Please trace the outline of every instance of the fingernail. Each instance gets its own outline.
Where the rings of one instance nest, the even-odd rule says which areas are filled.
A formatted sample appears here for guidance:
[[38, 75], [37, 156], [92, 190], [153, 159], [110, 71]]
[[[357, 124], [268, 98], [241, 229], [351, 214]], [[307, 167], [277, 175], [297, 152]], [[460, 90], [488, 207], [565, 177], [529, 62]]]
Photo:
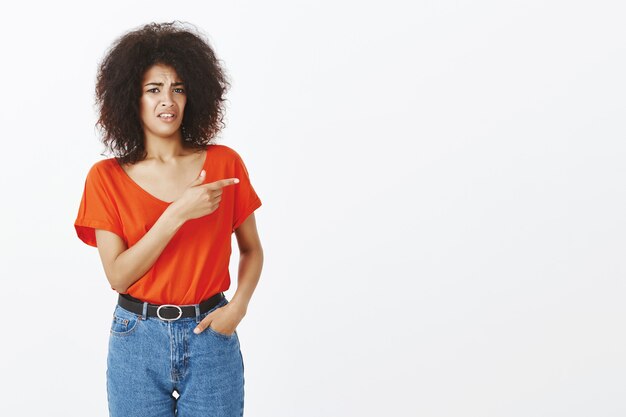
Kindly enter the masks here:
[[200, 174], [202, 176], [206, 175], [205, 174], [205, 170], [203, 169]]
[[200, 329], [198, 328], [196, 328], [192, 331], [196, 334], [199, 334], [200, 333]]
[[234, 183], [239, 183], [239, 179], [237, 178], [235, 178], [234, 181]]

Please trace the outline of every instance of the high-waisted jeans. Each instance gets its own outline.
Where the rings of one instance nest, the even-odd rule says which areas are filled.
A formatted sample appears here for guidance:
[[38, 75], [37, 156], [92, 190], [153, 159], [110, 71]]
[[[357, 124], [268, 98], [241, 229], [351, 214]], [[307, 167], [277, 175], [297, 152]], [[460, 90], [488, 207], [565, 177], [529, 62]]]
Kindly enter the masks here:
[[110, 417], [243, 417], [244, 397], [244, 363], [236, 330], [232, 335], [219, 333], [209, 327], [199, 334], [194, 334], [193, 330], [199, 322], [211, 312], [229, 303], [224, 296], [219, 304], [201, 315], [196, 305], [196, 317], [184, 318], [169, 322], [156, 317], [147, 317], [133, 313], [116, 304], [111, 325], [107, 361], [107, 390]]

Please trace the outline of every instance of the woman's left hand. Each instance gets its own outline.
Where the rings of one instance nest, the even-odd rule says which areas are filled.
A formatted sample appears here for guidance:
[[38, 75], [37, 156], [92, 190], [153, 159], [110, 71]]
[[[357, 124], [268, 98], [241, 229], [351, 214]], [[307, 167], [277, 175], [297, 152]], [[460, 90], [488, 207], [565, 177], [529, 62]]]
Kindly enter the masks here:
[[236, 305], [229, 303], [217, 309], [210, 313], [198, 324], [194, 330], [194, 334], [199, 334], [208, 327], [210, 327], [217, 332], [229, 336], [233, 334], [237, 326], [243, 318], [245, 314], [245, 312], [238, 308]]

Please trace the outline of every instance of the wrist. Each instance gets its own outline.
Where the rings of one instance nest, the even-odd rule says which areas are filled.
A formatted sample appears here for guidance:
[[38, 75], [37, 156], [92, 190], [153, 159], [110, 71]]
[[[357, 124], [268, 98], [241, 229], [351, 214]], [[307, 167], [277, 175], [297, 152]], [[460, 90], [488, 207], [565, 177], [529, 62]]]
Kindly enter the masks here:
[[176, 206], [172, 202], [167, 208], [164, 212], [163, 216], [168, 223], [169, 223], [177, 230], [187, 221], [182, 215]]
[[248, 306], [237, 303], [237, 301], [231, 301], [225, 306], [236, 313], [240, 319], [244, 317], [246, 315], [247, 311], [247, 307]]

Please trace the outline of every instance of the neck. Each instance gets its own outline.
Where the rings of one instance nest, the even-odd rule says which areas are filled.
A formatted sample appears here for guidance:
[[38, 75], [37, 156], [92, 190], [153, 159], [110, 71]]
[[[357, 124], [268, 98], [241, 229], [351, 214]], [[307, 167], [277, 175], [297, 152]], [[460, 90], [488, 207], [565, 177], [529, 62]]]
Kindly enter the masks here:
[[144, 141], [144, 145], [147, 154], [146, 159], [154, 159], [162, 162], [166, 162], [188, 153], [184, 147], [180, 131], [177, 131], [175, 134], [169, 137], [164, 137], [156, 136], [146, 132]]

